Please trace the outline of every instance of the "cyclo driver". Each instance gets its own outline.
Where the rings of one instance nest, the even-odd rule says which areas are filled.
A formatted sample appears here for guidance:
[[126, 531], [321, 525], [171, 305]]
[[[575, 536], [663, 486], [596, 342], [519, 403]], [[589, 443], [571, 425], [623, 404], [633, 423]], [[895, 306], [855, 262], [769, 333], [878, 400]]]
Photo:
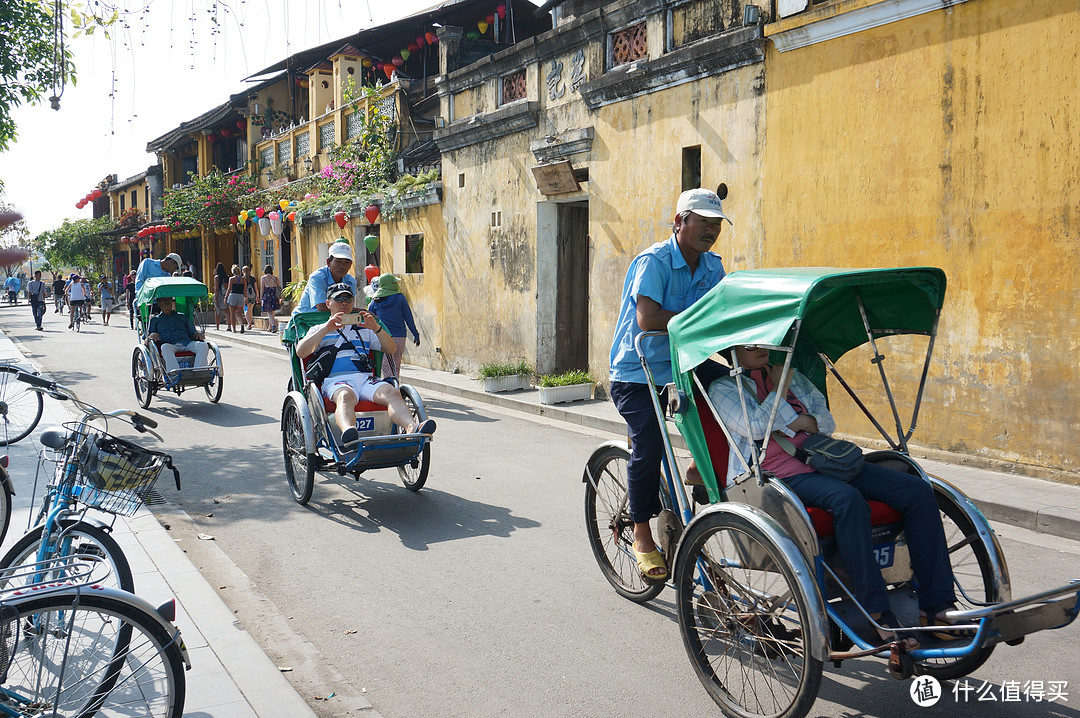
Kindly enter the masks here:
[[396, 386], [387, 381], [374, 378], [369, 364], [368, 351], [372, 349], [393, 351], [396, 346], [392, 338], [371, 313], [364, 310], [358, 311], [360, 324], [343, 324], [344, 317], [353, 310], [354, 289], [342, 281], [327, 288], [326, 299], [331, 316], [324, 324], [313, 326], [295, 348], [296, 355], [301, 359], [309, 357], [321, 348], [332, 347], [334, 352], [333, 365], [328, 376], [321, 383], [321, 393], [336, 403], [335, 422], [341, 431], [342, 445], [348, 448], [359, 442], [359, 433], [356, 428], [355, 406], [358, 400], [371, 401], [387, 407], [390, 419], [407, 433], [433, 433], [437, 425], [430, 418], [416, 426], [411, 423], [412, 416]]

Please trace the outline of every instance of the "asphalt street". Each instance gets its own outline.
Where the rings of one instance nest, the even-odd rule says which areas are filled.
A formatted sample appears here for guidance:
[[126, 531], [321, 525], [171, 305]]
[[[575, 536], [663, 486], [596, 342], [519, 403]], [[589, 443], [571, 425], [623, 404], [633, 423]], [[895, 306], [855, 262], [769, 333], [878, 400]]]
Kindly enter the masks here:
[[[201, 390], [155, 398], [150, 411], [183, 473], [183, 492], [161, 489], [174, 508], [170, 528], [211, 583], [320, 716], [360, 715], [367, 700], [381, 716], [683, 716], [720, 715], [695, 678], [681, 643], [670, 590], [648, 605], [638, 606], [615, 595], [599, 572], [585, 539], [581, 468], [595, 445], [614, 436], [429, 392], [423, 394], [430, 415], [438, 421], [428, 486], [416, 495], [402, 488], [394, 469], [373, 471], [361, 478], [320, 477], [308, 507], [297, 506], [285, 487], [278, 419], [288, 377], [285, 359], [257, 349], [223, 344], [226, 377], [222, 403], [212, 406]], [[1034, 635], [1018, 648], [1002, 647], [968, 682], [990, 685], [999, 700], [946, 697], [932, 708], [917, 708], [908, 696], [909, 685], [889, 678], [882, 663], [870, 658], [827, 667], [815, 715], [1080, 716], [1080, 632], [1074, 628]], [[0, 325], [24, 345], [32, 360], [101, 408], [135, 407], [129, 366], [136, 337], [120, 315], [108, 329], [95, 321], [76, 336], [49, 311], [45, 332], [34, 332], [29, 314], [9, 310], [0, 315]], [[1017, 596], [1080, 576], [1080, 543], [1003, 526], [1000, 530]], [[1002, 701], [1003, 691], [1015, 682], [1068, 681], [1069, 702]]]

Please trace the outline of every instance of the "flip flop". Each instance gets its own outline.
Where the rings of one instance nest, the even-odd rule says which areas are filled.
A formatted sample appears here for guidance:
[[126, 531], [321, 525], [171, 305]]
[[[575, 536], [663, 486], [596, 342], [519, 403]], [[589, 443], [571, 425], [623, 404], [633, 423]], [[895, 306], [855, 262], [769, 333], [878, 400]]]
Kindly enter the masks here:
[[433, 434], [436, 429], [436, 422], [432, 419], [428, 419], [413, 427], [412, 427], [408, 433], [415, 434]]
[[[643, 579], [648, 583], [653, 583], [653, 584], [666, 582], [668, 575], [668, 570], [663, 557], [659, 550], [655, 548], [650, 552], [644, 553], [637, 550], [636, 541], [633, 548], [638, 567]], [[660, 572], [652, 573], [658, 569]]]
[[880, 639], [887, 643], [897, 642], [905, 650], [912, 650], [919, 647], [919, 643], [917, 639], [912, 636], [907, 636], [901, 637], [898, 632], [902, 632], [905, 627], [891, 610], [883, 611], [878, 619], [874, 619], [876, 623], [887, 630], [891, 629], [892, 637], [883, 636], [881, 630], [874, 628], [878, 634]]

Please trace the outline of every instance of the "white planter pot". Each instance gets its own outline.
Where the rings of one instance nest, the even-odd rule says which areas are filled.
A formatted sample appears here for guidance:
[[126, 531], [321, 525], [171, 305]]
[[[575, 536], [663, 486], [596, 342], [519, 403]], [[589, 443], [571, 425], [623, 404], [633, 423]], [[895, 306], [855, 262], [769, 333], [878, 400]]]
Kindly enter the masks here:
[[491, 393], [530, 388], [532, 378], [528, 375], [506, 375], [508, 376], [487, 377], [483, 379], [483, 383], [484, 391]]
[[539, 387], [540, 400], [542, 404], [552, 404], [563, 403], [581, 400], [587, 400], [592, 398], [594, 383], [582, 383], [572, 385], [553, 387]]

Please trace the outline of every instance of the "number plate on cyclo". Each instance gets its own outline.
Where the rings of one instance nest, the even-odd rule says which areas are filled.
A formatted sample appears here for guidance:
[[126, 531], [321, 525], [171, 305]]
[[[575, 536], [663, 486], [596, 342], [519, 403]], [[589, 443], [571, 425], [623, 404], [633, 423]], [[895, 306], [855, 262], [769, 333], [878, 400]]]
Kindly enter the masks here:
[[374, 417], [367, 416], [369, 417], [359, 417], [357, 420], [357, 428], [358, 432], [370, 432], [374, 430], [375, 424]]
[[896, 550], [896, 543], [887, 543], [874, 546], [873, 549], [875, 560], [879, 568], [888, 568], [892, 566], [894, 562]]

